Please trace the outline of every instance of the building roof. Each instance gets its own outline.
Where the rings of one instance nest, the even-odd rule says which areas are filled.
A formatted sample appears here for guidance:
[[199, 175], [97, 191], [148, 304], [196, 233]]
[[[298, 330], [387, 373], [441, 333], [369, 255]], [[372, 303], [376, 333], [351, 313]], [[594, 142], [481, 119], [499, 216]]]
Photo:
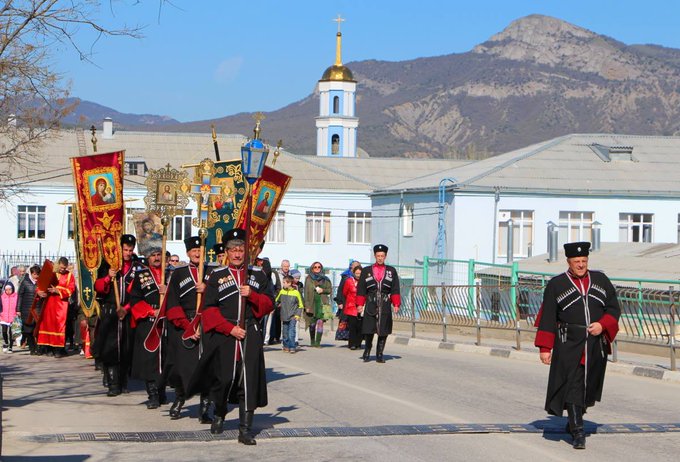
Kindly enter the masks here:
[[[369, 192], [375, 189], [382, 188], [419, 176], [466, 164], [462, 161], [421, 159], [367, 158], [335, 158], [298, 155], [282, 150], [273, 168], [291, 176], [290, 190]], [[169, 164], [175, 168], [199, 162], [205, 158], [215, 159], [211, 134], [143, 132], [116, 131], [111, 139], [104, 139], [98, 132], [97, 153], [125, 150], [126, 160], [144, 161], [149, 169], [159, 169]], [[69, 157], [94, 154], [90, 133], [77, 130], [59, 130], [37, 150], [34, 162], [15, 174], [15, 178], [25, 185], [73, 185]], [[241, 135], [218, 135], [221, 160], [240, 159], [240, 148], [247, 138]], [[145, 178], [141, 176], [125, 175], [126, 187], [143, 186]], [[271, 167], [275, 157], [270, 153], [268, 163]]]
[[[664, 243], [629, 243], [602, 243], [599, 251], [590, 253], [589, 262], [589, 268], [603, 271], [611, 278], [625, 278], [649, 280], [677, 281], [676, 289], [680, 290], [680, 245]], [[528, 259], [518, 260], [519, 273], [525, 271], [556, 274], [566, 271], [567, 267], [563, 249], [562, 248], [556, 262], [548, 262], [548, 254], [538, 255]], [[655, 284], [645, 283], [644, 287], [656, 287], [668, 290], [668, 283]], [[617, 285], [628, 285], [624, 282], [616, 281]], [[494, 272], [492, 268], [483, 272], [488, 273]]]
[[393, 193], [399, 190], [435, 190], [443, 178], [451, 178], [455, 183], [455, 189], [474, 191], [492, 191], [498, 188], [503, 191], [521, 193], [609, 195], [680, 197], [680, 137], [673, 137], [595, 134], [574, 134], [557, 138], [476, 162], [443, 170], [439, 172], [395, 184], [376, 193]]

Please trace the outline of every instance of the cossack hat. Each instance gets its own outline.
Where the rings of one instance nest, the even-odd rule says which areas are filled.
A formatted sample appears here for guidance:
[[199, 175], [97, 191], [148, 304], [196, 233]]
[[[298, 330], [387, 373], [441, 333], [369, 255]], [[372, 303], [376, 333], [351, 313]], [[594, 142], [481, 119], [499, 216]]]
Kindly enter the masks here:
[[155, 245], [151, 245], [146, 249], [145, 256], [148, 257], [154, 254], [155, 253], [160, 253], [163, 251], [162, 250], [161, 246]]
[[225, 253], [225, 249], [224, 244], [220, 243], [217, 243], [213, 245], [212, 250], [213, 250], [215, 254], [221, 254]]
[[235, 228], [228, 231], [223, 235], [222, 242], [226, 245], [229, 241], [236, 240], [240, 240], [245, 241], [246, 235], [245, 230], [239, 228]]
[[186, 248], [187, 252], [191, 250], [196, 248], [200, 248], [201, 244], [201, 239], [197, 236], [192, 236], [183, 240]]
[[564, 246], [565, 254], [567, 258], [589, 256], [589, 250], [591, 246], [591, 242], [574, 242], [572, 243], [565, 243]]
[[120, 241], [122, 246], [124, 243], [133, 247], [136, 245], [136, 237], [130, 234], [123, 234]]
[[382, 244], [378, 244], [374, 246], [373, 249], [374, 254], [378, 252], [383, 252], [387, 253], [388, 252], [388, 248], [386, 245]]

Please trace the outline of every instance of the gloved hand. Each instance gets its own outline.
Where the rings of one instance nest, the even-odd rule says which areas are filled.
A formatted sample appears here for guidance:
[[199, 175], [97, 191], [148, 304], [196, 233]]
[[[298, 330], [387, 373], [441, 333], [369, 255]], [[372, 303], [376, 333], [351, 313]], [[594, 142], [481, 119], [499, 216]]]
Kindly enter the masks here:
[[323, 288], [319, 286], [318, 285], [315, 289], [318, 294], [321, 294], [323, 292]]

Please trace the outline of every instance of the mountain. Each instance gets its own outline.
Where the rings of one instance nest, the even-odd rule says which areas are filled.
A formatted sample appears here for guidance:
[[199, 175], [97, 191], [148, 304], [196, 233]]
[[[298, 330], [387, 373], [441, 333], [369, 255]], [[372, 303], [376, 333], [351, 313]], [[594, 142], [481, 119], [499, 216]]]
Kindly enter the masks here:
[[[569, 133], [588, 132], [664, 135], [680, 134], [680, 50], [651, 45], [628, 45], [552, 17], [532, 15], [514, 21], [504, 30], [465, 53], [394, 62], [372, 60], [348, 63], [357, 81], [358, 144], [372, 156], [449, 157], [477, 158], [504, 152]], [[263, 133], [271, 141], [283, 139], [286, 150], [303, 154], [314, 154], [316, 140], [314, 119], [318, 112], [318, 95], [312, 94], [304, 99], [268, 114]], [[213, 122], [221, 133], [251, 134], [253, 122], [250, 114], [244, 113], [218, 119], [159, 126], [153, 129], [179, 131], [209, 131]]]
[[144, 127], [174, 124], [180, 123], [178, 121], [167, 116], [162, 116], [147, 114], [136, 114], [122, 113], [108, 107], [89, 101], [82, 100], [78, 98], [70, 98], [66, 100], [66, 105], [76, 103], [75, 111], [66, 117], [61, 121], [67, 125], [75, 125], [84, 127], [88, 127], [93, 124], [99, 127], [102, 120], [106, 117], [111, 117], [114, 121], [117, 127], [136, 127], [139, 129], [144, 129]]

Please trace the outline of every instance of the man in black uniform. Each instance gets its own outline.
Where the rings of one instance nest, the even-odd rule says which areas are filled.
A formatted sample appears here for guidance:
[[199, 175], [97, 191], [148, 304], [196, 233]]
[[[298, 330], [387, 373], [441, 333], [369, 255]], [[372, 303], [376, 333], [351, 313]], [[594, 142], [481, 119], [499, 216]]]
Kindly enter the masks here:
[[376, 362], [385, 363], [383, 354], [387, 336], [392, 333], [392, 312], [397, 313], [401, 304], [399, 278], [395, 268], [384, 264], [388, 250], [387, 245], [379, 244], [373, 247], [376, 262], [372, 265], [363, 268], [357, 286], [357, 309], [359, 313], [363, 313], [362, 331], [365, 341], [365, 349], [362, 357], [365, 363], [369, 361], [374, 335], [378, 335], [376, 358]]
[[152, 327], [160, 309], [161, 297], [165, 292], [166, 285], [161, 285], [162, 273], [161, 247], [150, 246], [146, 252], [149, 266], [139, 268], [132, 283], [130, 294], [131, 315], [134, 328], [134, 336], [131, 377], [145, 382], [146, 388], [148, 394], [147, 409], [157, 409], [160, 405], [166, 403], [165, 385], [161, 383], [161, 348], [151, 352], [145, 349], [144, 342]]
[[[199, 281], [199, 269], [201, 253], [201, 240], [197, 235], [184, 239], [187, 256], [190, 264], [178, 268], [174, 271], [168, 285], [166, 308], [166, 326], [168, 337], [167, 355], [163, 367], [163, 376], [171, 386], [175, 387], [175, 399], [168, 414], [173, 420], [181, 418], [181, 411], [187, 397], [186, 393], [188, 382], [195, 369], [199, 359], [198, 334], [193, 333], [190, 339], [182, 340], [183, 335], [190, 329], [197, 311], [197, 296], [205, 291], [205, 284], [208, 274], [203, 274], [203, 281]], [[208, 414], [210, 402], [206, 392], [201, 394], [198, 419], [202, 423], [211, 423]]]
[[210, 398], [215, 402], [215, 413], [211, 427], [211, 434], [222, 433], [228, 403], [239, 404], [239, 442], [248, 445], [257, 444], [251, 432], [254, 410], [267, 404], [267, 394], [263, 348], [263, 339], [259, 320], [273, 310], [273, 300], [269, 294], [268, 279], [260, 267], [247, 268], [245, 260], [245, 231], [236, 228], [225, 234], [223, 240], [227, 249], [228, 266], [214, 270], [208, 280], [205, 293], [205, 307], [202, 313], [202, 333], [201, 338], [203, 353], [191, 382], [191, 389], [210, 389]]
[[[104, 375], [104, 382], [108, 389], [107, 396], [117, 396], [123, 391], [127, 391], [127, 379], [131, 358], [131, 333], [129, 309], [129, 289], [136, 272], [136, 266], [133, 261], [133, 254], [136, 241], [134, 236], [126, 234], [121, 236], [122, 254], [123, 261], [121, 271], [114, 270], [105, 262], [100, 266], [94, 286], [100, 307], [99, 324], [97, 328], [93, 348], [93, 354], [97, 360], [101, 362]], [[114, 283], [117, 287], [119, 299], [117, 304], [115, 296]]]
[[610, 346], [617, 334], [620, 311], [615, 289], [605, 274], [599, 271], [588, 271], [589, 242], [577, 242], [564, 245], [569, 270], [552, 278], [545, 288], [542, 307], [536, 319], [537, 332], [534, 345], [540, 349], [540, 360], [550, 368], [545, 409], [551, 415], [562, 416], [564, 408], [568, 414], [568, 429], [573, 437], [573, 448], [585, 450], [585, 434], [583, 424], [583, 414], [587, 408], [600, 401], [608, 355], [611, 351]]

